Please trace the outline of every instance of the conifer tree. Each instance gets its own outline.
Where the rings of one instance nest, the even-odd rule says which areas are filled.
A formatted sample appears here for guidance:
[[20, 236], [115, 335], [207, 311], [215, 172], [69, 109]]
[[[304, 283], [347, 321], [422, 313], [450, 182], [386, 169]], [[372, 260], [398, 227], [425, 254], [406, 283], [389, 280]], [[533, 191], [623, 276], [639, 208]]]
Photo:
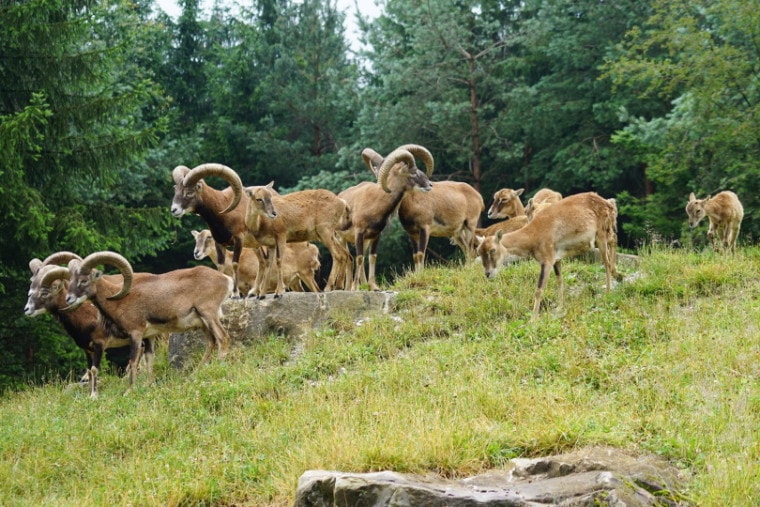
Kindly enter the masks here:
[[[28, 359], [22, 369], [30, 369], [59, 344], [43, 331], [30, 333], [30, 329], [44, 325], [19, 320], [28, 288], [28, 261], [33, 257], [44, 257], [55, 250], [72, 250], [85, 255], [95, 250], [112, 249], [131, 257], [157, 252], [169, 238], [166, 208], [145, 207], [143, 203], [153, 175], [141, 173], [135, 162], [155, 140], [163, 126], [160, 95], [151, 79], [136, 63], [140, 40], [136, 29], [146, 24], [146, 2], [110, 2], [106, 5], [92, 0], [32, 0], [3, 3], [0, 13], [0, 133], [3, 161], [0, 171], [3, 179], [0, 218], [4, 240], [0, 247], [1, 287], [9, 293], [0, 309], [0, 318], [14, 324], [1, 328], [0, 337], [10, 370], [16, 372], [23, 357]], [[60, 354], [54, 353], [48, 366], [55, 369]]]

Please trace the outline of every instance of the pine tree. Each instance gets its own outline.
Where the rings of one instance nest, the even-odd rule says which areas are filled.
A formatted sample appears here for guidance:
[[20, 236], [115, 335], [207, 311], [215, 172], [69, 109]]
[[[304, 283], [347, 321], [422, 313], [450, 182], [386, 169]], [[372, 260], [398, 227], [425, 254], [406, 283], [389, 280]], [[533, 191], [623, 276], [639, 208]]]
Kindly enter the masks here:
[[18, 322], [28, 283], [28, 261], [33, 257], [43, 257], [56, 250], [72, 250], [85, 255], [95, 250], [114, 249], [130, 257], [156, 252], [170, 237], [168, 231], [169, 217], [164, 208], [145, 208], [142, 203], [151, 175], [141, 174], [135, 162], [154, 141], [163, 127], [160, 95], [151, 80], [137, 64], [140, 40], [136, 30], [146, 22], [145, 2], [110, 2], [106, 5], [90, 0], [34, 0], [4, 4], [0, 10], [0, 145], [3, 154], [0, 211], [4, 241], [0, 247], [1, 282], [12, 294], [3, 301], [9, 305], [0, 309], [3, 321], [15, 323], [0, 330], [0, 339], [9, 361], [9, 370], [17, 371], [19, 361], [26, 357], [25, 370], [32, 369], [45, 351], [59, 347], [47, 332], [28, 332], [45, 324]]

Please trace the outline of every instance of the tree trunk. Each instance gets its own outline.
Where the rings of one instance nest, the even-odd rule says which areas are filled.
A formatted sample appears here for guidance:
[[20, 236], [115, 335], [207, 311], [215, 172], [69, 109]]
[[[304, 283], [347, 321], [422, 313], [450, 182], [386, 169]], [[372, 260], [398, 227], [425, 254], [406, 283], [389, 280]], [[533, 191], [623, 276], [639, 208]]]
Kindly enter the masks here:
[[468, 82], [470, 94], [470, 105], [471, 145], [472, 149], [471, 164], [471, 172], [473, 180], [472, 185], [479, 193], [481, 190], [481, 153], [482, 147], [481, 143], [478, 113], [479, 106], [477, 90], [477, 83], [475, 77], [475, 60], [471, 55], [468, 61], [469, 67], [470, 78]]

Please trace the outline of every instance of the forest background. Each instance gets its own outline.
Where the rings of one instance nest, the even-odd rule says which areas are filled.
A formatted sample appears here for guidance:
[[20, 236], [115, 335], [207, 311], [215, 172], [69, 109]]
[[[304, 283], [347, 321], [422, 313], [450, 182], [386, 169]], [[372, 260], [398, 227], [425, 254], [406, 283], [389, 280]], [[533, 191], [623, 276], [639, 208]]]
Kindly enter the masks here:
[[[372, 177], [359, 156], [365, 146], [384, 154], [406, 142], [425, 145], [436, 157], [434, 180], [465, 180], [481, 192], [488, 207], [492, 193], [502, 187], [525, 188], [526, 197], [545, 185], [566, 194], [591, 190], [619, 201], [621, 246], [633, 250], [653, 237], [691, 248], [703, 247], [686, 225], [684, 207], [690, 191], [702, 196], [730, 188], [739, 195], [746, 209], [740, 243], [753, 243], [760, 229], [758, 203], [760, 133], [760, 11], [744, 0], [521, 0], [517, 1], [395, 0], [377, 1], [382, 15], [370, 20], [356, 14], [362, 49], [353, 51], [345, 35], [345, 16], [332, 0], [259, 0], [202, 11], [197, 0], [180, 0], [181, 14], [176, 20], [158, 9], [153, 0], [1, 0], [0, 5], [0, 267], [0, 389], [15, 388], [83, 368], [83, 356], [52, 318], [27, 319], [22, 312], [28, 288], [28, 261], [63, 249], [85, 254], [105, 248], [123, 253], [139, 270], [162, 272], [193, 264], [191, 229], [204, 227], [195, 216], [175, 220], [168, 211], [174, 188], [169, 174], [175, 166], [219, 161], [238, 171], [245, 185], [274, 183], [281, 193], [314, 187], [339, 191]], [[395, 222], [380, 244], [379, 271], [385, 278], [409, 268], [412, 254], [404, 232]], [[433, 262], [457, 255], [446, 240], [433, 241], [428, 256]]]

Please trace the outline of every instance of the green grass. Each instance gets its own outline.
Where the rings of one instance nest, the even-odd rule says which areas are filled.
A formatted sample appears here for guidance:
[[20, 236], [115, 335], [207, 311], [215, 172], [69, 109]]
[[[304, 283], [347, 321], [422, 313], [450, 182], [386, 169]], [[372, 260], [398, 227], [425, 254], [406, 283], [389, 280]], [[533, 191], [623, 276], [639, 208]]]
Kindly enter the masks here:
[[732, 257], [661, 250], [646, 252], [638, 268], [622, 267], [627, 279], [607, 295], [602, 266], [565, 261], [565, 307], [556, 308], [556, 281], [552, 278], [545, 293], [546, 311], [533, 322], [530, 312], [539, 267], [532, 261], [506, 267], [496, 280], [487, 281], [478, 265], [435, 267], [399, 278], [393, 288], [398, 291], [397, 312], [356, 324], [347, 320], [306, 337], [301, 354], [291, 358], [292, 343], [273, 337], [250, 349], [234, 348], [229, 358], [179, 373], [168, 367], [160, 351], [156, 382], [149, 386], [142, 377], [138, 388], [125, 397], [125, 380], [104, 374], [99, 400], [88, 399], [86, 390], [57, 383], [4, 395], [0, 402], [0, 505], [292, 505], [298, 477], [308, 468], [361, 472], [387, 469], [459, 477], [505, 466], [509, 458], [545, 455], [601, 443], [636, 453], [655, 453], [683, 469], [688, 478], [683, 493], [697, 506], [751, 505], [760, 495], [760, 250], [751, 247]]

